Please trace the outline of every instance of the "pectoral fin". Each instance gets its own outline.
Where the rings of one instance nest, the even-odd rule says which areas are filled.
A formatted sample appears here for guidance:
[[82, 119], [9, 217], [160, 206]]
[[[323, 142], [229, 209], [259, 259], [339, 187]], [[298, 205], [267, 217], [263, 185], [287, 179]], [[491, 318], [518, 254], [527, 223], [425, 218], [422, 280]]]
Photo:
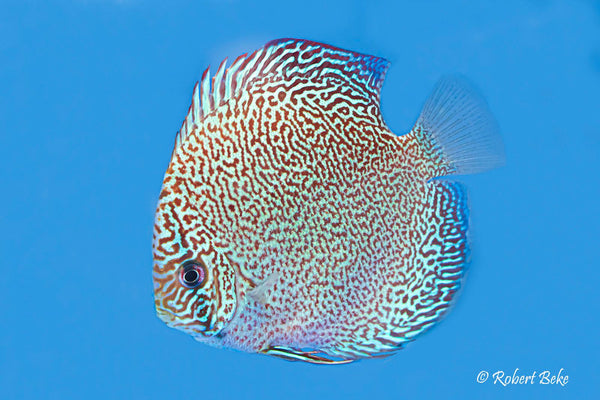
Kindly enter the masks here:
[[280, 273], [276, 272], [268, 276], [268, 277], [247, 293], [247, 296], [251, 299], [263, 305], [267, 303], [268, 299], [267, 294], [268, 290], [272, 288], [280, 277]]

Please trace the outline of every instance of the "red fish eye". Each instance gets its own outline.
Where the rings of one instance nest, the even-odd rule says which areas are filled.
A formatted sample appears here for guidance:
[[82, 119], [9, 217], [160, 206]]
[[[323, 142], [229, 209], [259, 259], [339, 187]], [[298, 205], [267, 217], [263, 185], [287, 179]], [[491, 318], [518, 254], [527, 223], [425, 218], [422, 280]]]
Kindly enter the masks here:
[[181, 283], [186, 287], [190, 288], [194, 288], [200, 285], [204, 280], [206, 275], [204, 266], [197, 262], [193, 261], [189, 261], [183, 264], [181, 269], [179, 278]]

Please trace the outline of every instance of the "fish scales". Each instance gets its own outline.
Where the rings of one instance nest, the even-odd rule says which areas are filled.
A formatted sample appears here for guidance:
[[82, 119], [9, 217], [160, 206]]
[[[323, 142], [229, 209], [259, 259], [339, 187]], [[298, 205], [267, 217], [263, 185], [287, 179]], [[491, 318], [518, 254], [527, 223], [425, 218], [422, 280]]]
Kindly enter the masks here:
[[[213, 80], [213, 97], [207, 85], [208, 73], [195, 88], [192, 105], [180, 132], [163, 185], [156, 216], [154, 247], [154, 274], [156, 305], [159, 316], [167, 323], [208, 344], [316, 363], [335, 363], [391, 354], [435, 323], [449, 307], [459, 286], [468, 257], [466, 192], [460, 183], [433, 178], [493, 167], [501, 157], [492, 117], [476, 98], [465, 96], [459, 83], [441, 85], [428, 102], [413, 131], [399, 138], [387, 129], [379, 110], [379, 97], [388, 61], [304, 40], [284, 39], [271, 42], [251, 55], [239, 57], [227, 71], [223, 62]], [[474, 130], [463, 124], [461, 133], [452, 131], [453, 105], [460, 118], [474, 114], [479, 118]], [[461, 142], [468, 151], [455, 147]], [[443, 99], [446, 108], [436, 106]]]

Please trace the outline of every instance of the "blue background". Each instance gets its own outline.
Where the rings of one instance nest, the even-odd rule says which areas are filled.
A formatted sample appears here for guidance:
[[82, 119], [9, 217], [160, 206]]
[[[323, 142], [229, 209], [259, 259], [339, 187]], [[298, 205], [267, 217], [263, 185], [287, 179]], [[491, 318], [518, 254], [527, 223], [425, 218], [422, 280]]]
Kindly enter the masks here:
[[[78, 398], [342, 398], [592, 398], [598, 396], [599, 347], [598, 176], [600, 117], [600, 2], [585, 1], [423, 2], [328, 2], [324, 1], [272, 2], [211, 1], [79, 0], [46, 2], [8, 0], [0, 4], [0, 249], [0, 399]], [[465, 179], [472, 195], [473, 262], [458, 304], [443, 323], [393, 357], [338, 367], [321, 367], [202, 346], [184, 334], [166, 327], [153, 313], [151, 241], [154, 209], [177, 129], [186, 114], [194, 84], [206, 66], [251, 50], [277, 37], [302, 37], [388, 58], [392, 63], [382, 94], [382, 111], [391, 129], [398, 134], [409, 131], [435, 81], [444, 73], [461, 72], [473, 80], [485, 95], [500, 124], [507, 149], [507, 167]], [[517, 368], [525, 374], [563, 368], [570, 379], [567, 386], [502, 386], [475, 382], [480, 370], [513, 372]]]

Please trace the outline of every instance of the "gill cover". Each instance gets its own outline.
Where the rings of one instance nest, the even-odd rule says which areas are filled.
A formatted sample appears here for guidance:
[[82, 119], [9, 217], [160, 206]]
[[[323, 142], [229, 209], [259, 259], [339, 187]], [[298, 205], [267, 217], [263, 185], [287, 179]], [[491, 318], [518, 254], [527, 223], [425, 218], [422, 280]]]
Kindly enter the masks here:
[[[164, 186], [156, 215], [154, 234], [154, 265], [153, 272], [155, 303], [158, 316], [169, 326], [184, 331], [199, 340], [216, 335], [228, 325], [234, 317], [237, 307], [236, 284], [236, 273], [228, 258], [215, 248], [205, 230], [199, 227], [195, 229], [182, 226], [182, 221], [189, 220], [182, 209], [176, 206], [177, 202], [172, 200], [168, 190]], [[192, 263], [202, 268], [202, 281], [192, 287], [187, 284], [184, 277], [185, 269]]]

